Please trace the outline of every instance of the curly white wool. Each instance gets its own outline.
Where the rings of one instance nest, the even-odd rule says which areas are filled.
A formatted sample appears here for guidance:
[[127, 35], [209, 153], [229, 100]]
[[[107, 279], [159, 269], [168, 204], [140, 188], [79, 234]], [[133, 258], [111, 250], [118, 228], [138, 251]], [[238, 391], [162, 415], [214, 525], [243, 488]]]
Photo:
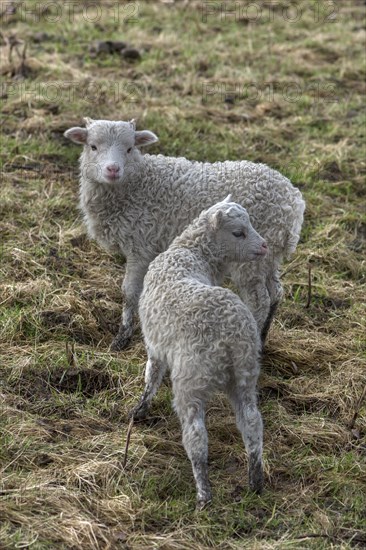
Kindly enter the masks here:
[[205, 404], [215, 390], [226, 390], [236, 415], [237, 425], [242, 435], [248, 454], [249, 483], [253, 490], [260, 492], [263, 484], [262, 461], [262, 420], [256, 402], [256, 384], [260, 369], [260, 339], [256, 323], [248, 307], [230, 290], [217, 286], [224, 274], [226, 261], [241, 262], [243, 270], [252, 263], [263, 263], [267, 250], [265, 242], [251, 226], [247, 212], [239, 205], [228, 202], [229, 198], [201, 214], [165, 252], [161, 254], [151, 263], [145, 278], [139, 306], [140, 319], [148, 356], [145, 375], [145, 390], [140, 402], [131, 413], [137, 420], [144, 417], [168, 367], [171, 373], [174, 397], [174, 406], [181, 422], [184, 446], [191, 461], [196, 484], [198, 506], [202, 508], [211, 498], [207, 464], [207, 434], [205, 426]]
[[136, 131], [134, 121], [128, 122], [85, 119], [86, 127], [75, 127], [66, 131], [65, 136], [84, 147], [80, 160], [80, 204], [90, 237], [97, 240], [105, 249], [122, 253], [126, 259], [126, 271], [122, 287], [124, 306], [120, 328], [112, 349], [122, 349], [129, 343], [133, 330], [133, 320], [142, 288], [144, 276], [151, 261], [170, 244], [198, 214], [231, 192], [234, 200], [248, 209], [254, 228], [268, 241], [269, 253], [260, 267], [254, 266], [244, 270], [237, 264], [228, 265], [227, 273], [237, 288], [240, 296], [249, 306], [258, 324], [264, 340], [277, 305], [282, 295], [282, 288], [279, 278], [279, 268], [282, 260], [294, 251], [299, 239], [305, 205], [300, 192], [287, 178], [265, 165], [245, 161], [205, 163], [157, 155], [142, 154], [138, 149], [159, 139], [150, 131]]

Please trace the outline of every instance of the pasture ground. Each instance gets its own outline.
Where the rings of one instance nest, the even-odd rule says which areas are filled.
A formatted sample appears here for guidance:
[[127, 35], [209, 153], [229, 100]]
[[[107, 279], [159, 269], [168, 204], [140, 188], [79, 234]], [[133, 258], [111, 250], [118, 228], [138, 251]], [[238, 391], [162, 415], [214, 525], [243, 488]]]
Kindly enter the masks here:
[[[0, 548], [48, 549], [167, 549], [171, 550], [238, 549], [347, 549], [366, 545], [365, 370], [366, 221], [365, 216], [365, 10], [364, 1], [258, 3], [247, 10], [244, 2], [171, 1], [121, 3], [119, 13], [114, 2], [61, 4], [42, 2], [2, 3], [2, 127], [0, 206], [1, 253], [0, 314]], [[286, 296], [272, 328], [264, 357], [259, 393], [265, 428], [265, 490], [261, 498], [248, 492], [244, 448], [225, 397], [217, 396], [208, 409], [210, 472], [214, 495], [212, 505], [200, 513], [194, 511], [195, 492], [190, 465], [182, 447], [178, 422], [172, 410], [169, 383], [161, 388], [147, 422], [133, 427], [126, 468], [122, 467], [129, 412], [142, 391], [145, 354], [139, 334], [125, 353], [109, 353], [109, 346], [118, 324], [121, 307], [120, 284], [125, 267], [87, 239], [78, 210], [77, 160], [80, 150], [62, 137], [64, 130], [80, 123], [83, 116], [113, 119], [138, 118], [138, 129], [151, 128], [161, 139], [150, 151], [205, 160], [242, 159], [264, 162], [286, 174], [301, 189], [307, 202], [306, 219], [297, 253], [282, 271]], [[141, 60], [126, 59], [117, 52], [95, 55], [89, 46], [96, 40], [126, 40], [141, 52]], [[9, 39], [18, 41], [9, 60]]]

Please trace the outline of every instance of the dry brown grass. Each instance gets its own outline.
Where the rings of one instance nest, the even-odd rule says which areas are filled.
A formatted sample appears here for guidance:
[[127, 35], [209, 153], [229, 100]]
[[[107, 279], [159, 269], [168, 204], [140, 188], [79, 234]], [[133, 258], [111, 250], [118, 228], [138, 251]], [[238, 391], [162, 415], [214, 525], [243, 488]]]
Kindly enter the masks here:
[[[304, 15], [294, 24], [278, 18], [285, 3], [279, 1], [273, 21], [223, 20], [214, 15], [204, 24], [201, 2], [141, 2], [137, 23], [116, 25], [109, 16], [92, 25], [82, 17], [82, 6], [76, 9], [74, 23], [29, 22], [14, 14], [5, 20], [4, 34], [14, 33], [29, 45], [24, 63], [15, 54], [9, 63], [7, 45], [1, 45], [4, 113], [0, 215], [1, 247], [0, 318], [0, 546], [5, 548], [126, 549], [202, 550], [209, 549], [347, 549], [365, 544], [365, 357], [366, 247], [363, 77], [364, 14], [361, 2], [340, 2], [336, 20], [315, 22], [308, 2], [298, 2]], [[148, 421], [133, 427], [126, 467], [122, 467], [129, 412], [142, 390], [145, 353], [138, 333], [130, 349], [119, 355], [107, 350], [118, 323], [123, 265], [88, 241], [77, 210], [76, 164], [78, 151], [65, 143], [61, 133], [87, 114], [110, 118], [138, 116], [140, 127], [147, 126], [158, 133], [162, 143], [154, 150], [201, 159], [244, 158], [265, 162], [287, 173], [301, 188], [307, 201], [306, 221], [297, 254], [284, 270], [285, 299], [270, 334], [260, 381], [260, 400], [265, 426], [266, 490], [261, 498], [247, 492], [245, 453], [226, 400], [220, 395], [210, 403], [207, 420], [210, 444], [210, 470], [214, 493], [212, 506], [200, 514], [194, 513], [194, 491], [191, 469], [181, 445], [178, 421], [171, 409], [169, 383], [160, 390]], [[106, 37], [123, 38], [142, 50], [142, 62], [133, 64], [114, 56], [88, 57], [89, 42]], [[285, 100], [282, 86], [295, 82], [302, 90], [297, 102]], [[54, 100], [43, 92], [51, 82], [57, 83], [59, 96]], [[243, 88], [255, 82], [262, 93], [246, 97]], [[219, 85], [221, 92], [205, 97], [203, 86]], [[45, 30], [52, 37], [35, 43], [34, 34]], [[130, 84], [137, 86], [135, 100], [131, 101]]]

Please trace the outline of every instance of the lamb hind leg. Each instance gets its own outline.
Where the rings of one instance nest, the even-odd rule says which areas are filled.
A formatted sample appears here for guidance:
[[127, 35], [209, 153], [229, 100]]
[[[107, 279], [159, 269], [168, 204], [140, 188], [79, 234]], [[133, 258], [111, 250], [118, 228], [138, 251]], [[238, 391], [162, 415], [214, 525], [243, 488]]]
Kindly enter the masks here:
[[121, 320], [117, 334], [111, 344], [111, 351], [118, 351], [122, 350], [128, 346], [132, 337], [134, 328], [133, 324], [138, 308], [138, 302], [143, 286], [143, 280], [148, 266], [132, 263], [127, 261], [126, 267], [126, 271], [122, 286], [122, 291], [124, 303]]
[[199, 398], [185, 394], [179, 390], [179, 386], [173, 382], [173, 389], [175, 397], [174, 401], [174, 405], [182, 426], [182, 438], [184, 447], [191, 463], [196, 485], [197, 495], [197, 510], [202, 510], [211, 500], [211, 492], [208, 475], [208, 438], [204, 420], [205, 415], [204, 408], [204, 404]]
[[264, 347], [270, 327], [273, 320], [279, 304], [280, 302], [278, 301], [276, 302], [271, 304], [270, 307], [268, 315], [265, 321], [261, 331], [261, 336], [262, 348], [265, 348]]
[[237, 427], [241, 433], [248, 455], [248, 463], [249, 485], [252, 490], [258, 494], [262, 493], [263, 487], [263, 475], [262, 458], [263, 436], [263, 428], [261, 415], [257, 407], [256, 398], [256, 386], [257, 376], [253, 376], [249, 381], [248, 377], [244, 386], [238, 385], [237, 383], [233, 384], [228, 393], [236, 418]]
[[270, 327], [283, 296], [283, 288], [280, 279], [279, 272], [279, 268], [274, 268], [272, 272], [268, 275], [266, 284], [270, 299], [270, 306], [268, 314], [261, 331], [262, 346], [264, 346]]

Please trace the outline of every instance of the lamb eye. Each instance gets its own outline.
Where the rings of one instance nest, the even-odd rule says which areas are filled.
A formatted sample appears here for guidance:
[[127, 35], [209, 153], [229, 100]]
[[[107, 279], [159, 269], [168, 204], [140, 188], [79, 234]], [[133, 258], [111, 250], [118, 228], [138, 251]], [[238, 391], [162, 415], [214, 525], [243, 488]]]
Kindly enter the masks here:
[[245, 232], [243, 231], [236, 231], [232, 232], [233, 236], [237, 237], [237, 238], [241, 237], [245, 238], [246, 236]]
[[91, 149], [94, 151], [98, 150], [96, 149], [98, 148], [94, 145], [91, 145]]
[[127, 148], [127, 153], [130, 153], [132, 151], [132, 147], [131, 146], [128, 150]]

